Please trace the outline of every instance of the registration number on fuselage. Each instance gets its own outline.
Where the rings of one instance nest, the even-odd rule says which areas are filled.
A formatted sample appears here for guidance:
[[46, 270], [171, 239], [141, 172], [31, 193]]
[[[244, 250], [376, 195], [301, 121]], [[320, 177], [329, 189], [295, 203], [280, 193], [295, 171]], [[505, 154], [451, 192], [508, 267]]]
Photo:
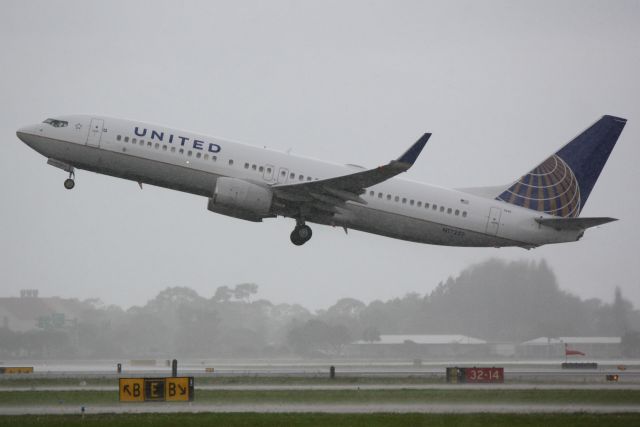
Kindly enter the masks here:
[[446, 234], [451, 235], [457, 237], [464, 237], [466, 232], [459, 230], [446, 227], [442, 227], [442, 231]]

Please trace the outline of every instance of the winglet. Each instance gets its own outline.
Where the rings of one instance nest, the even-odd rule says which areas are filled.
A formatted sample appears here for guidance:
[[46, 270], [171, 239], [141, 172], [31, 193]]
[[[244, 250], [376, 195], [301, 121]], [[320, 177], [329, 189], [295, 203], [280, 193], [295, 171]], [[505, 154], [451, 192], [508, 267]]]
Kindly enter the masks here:
[[401, 156], [397, 160], [397, 162], [404, 163], [409, 165], [413, 165], [416, 160], [424, 147], [431, 136], [431, 133], [426, 133], [416, 142]]

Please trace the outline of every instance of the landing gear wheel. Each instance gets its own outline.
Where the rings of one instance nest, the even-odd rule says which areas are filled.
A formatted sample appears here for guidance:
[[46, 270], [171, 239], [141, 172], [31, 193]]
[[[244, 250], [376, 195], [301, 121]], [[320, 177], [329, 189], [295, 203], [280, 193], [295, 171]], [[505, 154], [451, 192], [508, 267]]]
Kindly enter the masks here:
[[73, 179], [71, 178], [69, 178], [64, 181], [64, 187], [69, 190], [73, 189], [75, 185], [75, 183]]
[[291, 240], [293, 244], [298, 246], [302, 245], [308, 241], [312, 236], [312, 231], [310, 227], [306, 225], [299, 225], [295, 227], [290, 236]]

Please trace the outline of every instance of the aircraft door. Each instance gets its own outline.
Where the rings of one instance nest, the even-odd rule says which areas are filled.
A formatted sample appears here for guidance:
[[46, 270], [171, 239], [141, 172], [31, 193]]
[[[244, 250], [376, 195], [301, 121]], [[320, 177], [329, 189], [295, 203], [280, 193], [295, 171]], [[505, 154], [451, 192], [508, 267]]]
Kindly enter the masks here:
[[265, 181], [270, 182], [273, 180], [274, 173], [275, 167], [272, 165], [266, 165], [265, 164], [263, 177]]
[[499, 228], [502, 210], [501, 208], [491, 207], [486, 228], [486, 233], [493, 236], [497, 235]]
[[280, 184], [282, 184], [286, 183], [288, 174], [288, 169], [284, 168], [280, 168], [279, 171], [277, 178], [277, 182]]
[[87, 145], [94, 147], [99, 147], [104, 125], [104, 119], [95, 119], [95, 118], [91, 120], [87, 141]]

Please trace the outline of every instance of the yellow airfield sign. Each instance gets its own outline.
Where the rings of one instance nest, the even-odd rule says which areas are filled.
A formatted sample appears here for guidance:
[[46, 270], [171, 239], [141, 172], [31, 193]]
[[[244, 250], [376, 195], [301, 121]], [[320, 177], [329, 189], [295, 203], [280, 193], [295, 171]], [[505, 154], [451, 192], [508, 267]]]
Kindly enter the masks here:
[[144, 378], [119, 378], [119, 401], [144, 401]]
[[0, 374], [19, 374], [32, 373], [34, 372], [34, 368], [32, 367], [0, 367]]
[[193, 400], [193, 377], [171, 377], [166, 379], [165, 397], [167, 401], [188, 401]]
[[173, 401], [192, 401], [194, 397], [194, 377], [167, 377], [165, 378], [119, 378], [119, 400], [125, 402], [146, 402]]

